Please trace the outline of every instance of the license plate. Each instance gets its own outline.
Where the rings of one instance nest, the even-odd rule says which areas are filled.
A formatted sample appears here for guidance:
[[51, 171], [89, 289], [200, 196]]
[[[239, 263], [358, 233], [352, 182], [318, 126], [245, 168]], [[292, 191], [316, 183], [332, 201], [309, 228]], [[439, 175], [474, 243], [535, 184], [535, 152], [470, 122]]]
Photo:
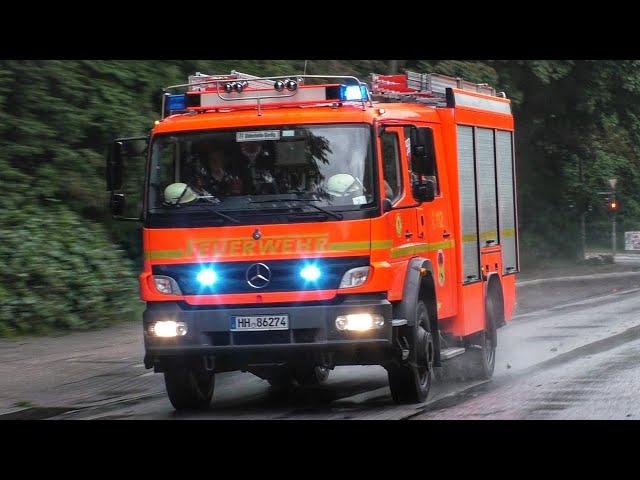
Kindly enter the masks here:
[[230, 327], [231, 331], [253, 331], [276, 330], [285, 330], [289, 329], [289, 319], [288, 315], [265, 315], [263, 316], [232, 316], [230, 319]]

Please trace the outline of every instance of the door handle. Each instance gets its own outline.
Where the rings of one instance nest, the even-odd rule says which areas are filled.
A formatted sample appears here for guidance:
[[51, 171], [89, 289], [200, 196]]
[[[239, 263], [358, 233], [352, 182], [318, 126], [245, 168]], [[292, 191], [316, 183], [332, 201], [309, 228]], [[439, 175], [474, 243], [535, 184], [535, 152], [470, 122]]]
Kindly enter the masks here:
[[413, 235], [413, 233], [407, 230], [405, 233], [405, 237], [407, 238], [411, 238]]
[[448, 238], [452, 235], [449, 232], [445, 231], [444, 231], [442, 235], [444, 238]]

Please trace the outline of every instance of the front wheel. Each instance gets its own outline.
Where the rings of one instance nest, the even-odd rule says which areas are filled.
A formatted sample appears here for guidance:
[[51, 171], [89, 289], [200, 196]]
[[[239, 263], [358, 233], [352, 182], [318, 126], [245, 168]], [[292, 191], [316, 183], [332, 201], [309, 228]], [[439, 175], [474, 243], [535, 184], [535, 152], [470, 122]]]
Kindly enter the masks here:
[[387, 370], [388, 372], [389, 384], [393, 400], [397, 403], [422, 403], [427, 399], [432, 380], [432, 368], [434, 353], [434, 347], [430, 331], [428, 310], [423, 301], [419, 301], [416, 310], [416, 320], [412, 336], [409, 362], [401, 364], [390, 365]]
[[212, 399], [215, 383], [215, 377], [213, 373], [208, 373], [203, 369], [187, 366], [169, 368], [164, 374], [165, 384], [166, 390], [170, 401], [176, 410], [203, 410], [209, 407]]
[[295, 367], [293, 371], [293, 375], [297, 382], [303, 386], [315, 386], [323, 384], [328, 379], [330, 372], [329, 368], [321, 366], [310, 365], [310, 366]]

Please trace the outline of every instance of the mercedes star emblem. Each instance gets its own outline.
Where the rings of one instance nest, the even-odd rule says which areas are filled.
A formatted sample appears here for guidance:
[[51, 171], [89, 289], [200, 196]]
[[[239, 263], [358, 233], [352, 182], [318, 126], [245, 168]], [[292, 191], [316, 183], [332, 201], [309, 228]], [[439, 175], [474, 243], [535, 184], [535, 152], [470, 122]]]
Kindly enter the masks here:
[[252, 287], [258, 289], [263, 288], [269, 284], [271, 277], [271, 271], [268, 266], [262, 263], [254, 263], [247, 269], [246, 276], [247, 283]]

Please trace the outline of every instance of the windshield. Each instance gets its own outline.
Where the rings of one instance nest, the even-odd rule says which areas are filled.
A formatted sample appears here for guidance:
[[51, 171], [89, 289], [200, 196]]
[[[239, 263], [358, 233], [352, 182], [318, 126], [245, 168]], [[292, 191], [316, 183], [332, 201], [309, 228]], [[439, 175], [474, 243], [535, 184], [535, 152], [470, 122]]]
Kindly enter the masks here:
[[312, 212], [316, 215], [322, 212], [360, 210], [374, 203], [373, 161], [369, 125], [307, 125], [244, 130], [177, 134], [158, 136], [153, 143], [148, 198], [149, 213], [178, 211], [184, 215], [205, 210], [226, 212], [251, 210], [288, 209], [299, 213]]

